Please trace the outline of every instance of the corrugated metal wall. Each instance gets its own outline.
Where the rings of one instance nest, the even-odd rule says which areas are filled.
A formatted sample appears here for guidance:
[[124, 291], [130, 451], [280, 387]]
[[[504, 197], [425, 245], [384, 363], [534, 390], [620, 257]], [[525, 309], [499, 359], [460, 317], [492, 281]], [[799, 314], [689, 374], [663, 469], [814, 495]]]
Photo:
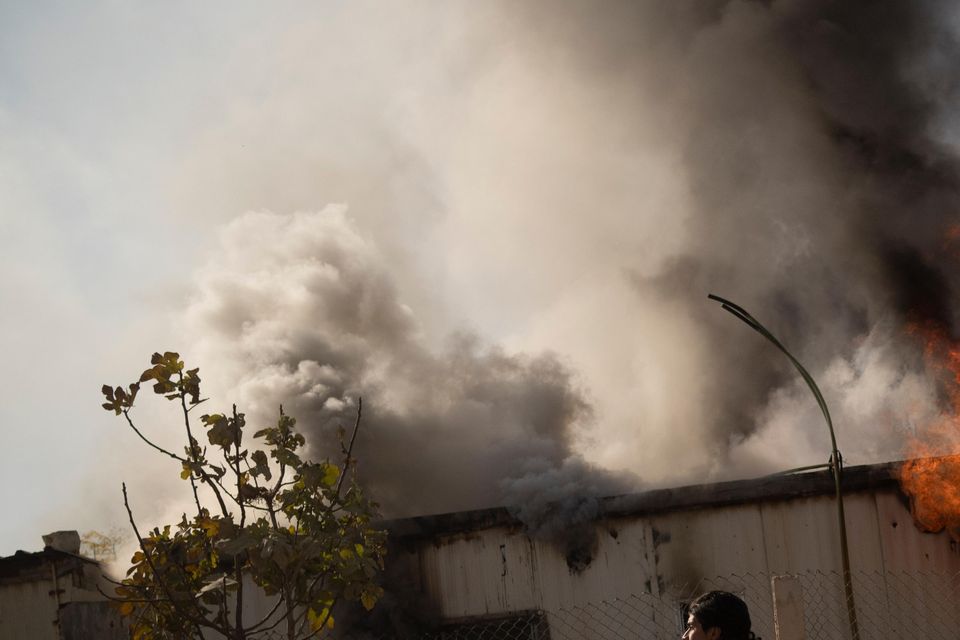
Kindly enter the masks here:
[[[460, 618], [534, 609], [553, 611], [581, 603], [606, 601], [638, 594], [681, 600], [702, 581], [725, 576], [763, 575], [840, 570], [835, 501], [828, 495], [784, 500], [769, 500], [758, 504], [704, 508], [604, 520], [597, 524], [598, 550], [591, 564], [579, 574], [570, 570], [559, 547], [531, 539], [515, 528], [498, 527], [426, 540], [406, 552], [418, 555], [421, 587], [443, 618]], [[914, 527], [910, 513], [895, 490], [885, 489], [848, 495], [846, 505], [852, 567], [856, 572], [876, 573], [929, 571], [960, 574], [960, 555], [948, 535], [923, 533]]]

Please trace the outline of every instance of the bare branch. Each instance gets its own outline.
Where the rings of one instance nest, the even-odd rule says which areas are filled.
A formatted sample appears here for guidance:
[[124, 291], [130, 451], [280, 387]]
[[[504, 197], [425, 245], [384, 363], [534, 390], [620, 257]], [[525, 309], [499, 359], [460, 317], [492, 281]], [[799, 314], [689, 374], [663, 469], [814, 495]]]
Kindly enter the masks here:
[[129, 409], [122, 410], [128, 424], [137, 435], [148, 445], [158, 451], [182, 463], [187, 464], [189, 461], [157, 445], [144, 436], [142, 432], [135, 425], [129, 415]]
[[[274, 606], [260, 621], [249, 627], [244, 628], [243, 630], [244, 634], [249, 633], [256, 632], [260, 626], [265, 625], [285, 601], [284, 597], [282, 594], [278, 597], [277, 602]], [[279, 618], [270, 629], [274, 628], [278, 624], [283, 620]], [[265, 631], [269, 629], [262, 629]]]
[[[362, 410], [362, 398], [358, 397], [357, 413], [351, 437], [348, 446], [344, 451], [344, 459], [343, 468], [336, 487], [334, 497], [339, 498], [348, 470], [351, 465], [352, 457], [352, 453], [360, 425]], [[336, 499], [330, 501], [328, 508], [329, 513], [336, 502]]]
[[[188, 445], [190, 452], [191, 460], [196, 463], [200, 463], [200, 455], [199, 446], [192, 435], [189, 417], [189, 410], [186, 404], [186, 392], [183, 386], [183, 375], [181, 371], [179, 374], [179, 397], [184, 419], [185, 426], [188, 437]], [[195, 502], [197, 508], [198, 516], [202, 515], [202, 508], [200, 503], [196, 484], [192, 472], [189, 477], [192, 490]]]
[[[243, 475], [241, 469], [241, 429], [236, 404], [233, 404], [232, 411], [236, 435], [234, 444], [235, 452], [235, 471], [237, 479], [237, 494], [240, 511], [240, 527], [242, 530], [246, 523], [246, 511], [243, 499]], [[237, 556], [234, 556], [234, 560], [237, 585], [235, 624], [236, 629], [242, 629], [243, 601], [243, 593], [244, 589], [242, 564], [236, 561]]]

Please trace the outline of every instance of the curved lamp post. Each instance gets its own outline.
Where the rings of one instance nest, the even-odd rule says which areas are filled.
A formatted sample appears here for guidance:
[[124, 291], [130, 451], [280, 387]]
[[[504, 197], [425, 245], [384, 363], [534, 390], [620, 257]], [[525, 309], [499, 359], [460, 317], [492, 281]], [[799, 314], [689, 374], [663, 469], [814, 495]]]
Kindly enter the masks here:
[[744, 309], [732, 302], [710, 293], [707, 298], [721, 303], [723, 309], [729, 312], [763, 336], [781, 351], [791, 362], [800, 374], [813, 394], [824, 416], [829, 432], [832, 449], [829, 463], [822, 465], [814, 465], [790, 470], [783, 473], [789, 473], [827, 467], [831, 469], [834, 481], [837, 505], [843, 582], [850, 631], [852, 640], [860, 640], [859, 628], [854, 597], [848, 547], [842, 490], [841, 492], [842, 457], [838, 449], [831, 417], [825, 401], [813, 378], [794, 356], [786, 349], [774, 335]]

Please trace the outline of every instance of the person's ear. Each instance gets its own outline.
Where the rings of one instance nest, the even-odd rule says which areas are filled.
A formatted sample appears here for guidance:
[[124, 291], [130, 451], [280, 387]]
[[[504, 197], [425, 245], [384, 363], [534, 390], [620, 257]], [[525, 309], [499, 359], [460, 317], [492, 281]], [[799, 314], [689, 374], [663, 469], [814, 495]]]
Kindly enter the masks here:
[[707, 640], [719, 640], [722, 633], [721, 627], [717, 626], [712, 628], [711, 628], [705, 632]]

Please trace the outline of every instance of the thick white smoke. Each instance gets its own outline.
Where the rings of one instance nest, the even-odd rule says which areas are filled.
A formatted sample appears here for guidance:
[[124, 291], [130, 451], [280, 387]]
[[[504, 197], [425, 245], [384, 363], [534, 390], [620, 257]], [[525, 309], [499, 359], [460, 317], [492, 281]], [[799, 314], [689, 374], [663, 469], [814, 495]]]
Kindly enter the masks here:
[[[918, 320], [952, 328], [955, 279], [942, 240], [960, 205], [955, 156], [956, 38], [951, 8], [934, 2], [786, 2], [538, 2], [354, 4], [340, 11], [311, 13], [256, 52], [256, 60], [223, 82], [229, 92], [185, 150], [176, 198], [182, 220], [219, 220], [223, 227], [197, 279], [182, 333], [195, 338], [175, 347], [200, 367], [221, 398], [266, 421], [281, 401], [323, 443], [337, 422], [349, 422], [358, 395], [369, 407], [360, 454], [363, 470], [392, 514], [408, 514], [514, 502], [545, 532], [553, 527], [541, 501], [635, 487], [621, 472], [651, 485], [728, 478], [826, 461], [830, 447], [816, 405], [781, 354], [705, 298], [710, 291], [740, 302], [777, 334], [817, 377], [833, 410], [841, 449], [850, 463], [896, 458], [901, 435], [933, 412], [937, 396], [903, 324]], [[589, 501], [573, 501], [570, 517], [590, 511]]]
[[[860, 342], [849, 357], [837, 356], [824, 369], [814, 374], [824, 392], [848, 465], [896, 459], [902, 456], [905, 439], [934, 422], [938, 413], [938, 399], [930, 380], [922, 373], [904, 366], [901, 356], [890, 346], [898, 340], [889, 333], [893, 328], [889, 325], [877, 327]], [[827, 426], [805, 383], [800, 379], [774, 391], [756, 416], [756, 430], [747, 436], [735, 437], [730, 442], [732, 466], [738, 474], [759, 474], [775, 469], [789, 469], [809, 464], [826, 463], [829, 459]]]

